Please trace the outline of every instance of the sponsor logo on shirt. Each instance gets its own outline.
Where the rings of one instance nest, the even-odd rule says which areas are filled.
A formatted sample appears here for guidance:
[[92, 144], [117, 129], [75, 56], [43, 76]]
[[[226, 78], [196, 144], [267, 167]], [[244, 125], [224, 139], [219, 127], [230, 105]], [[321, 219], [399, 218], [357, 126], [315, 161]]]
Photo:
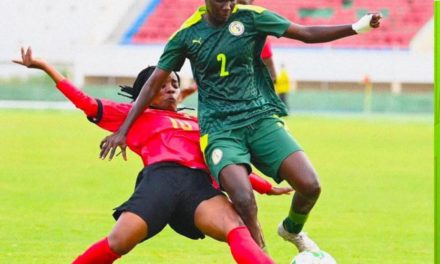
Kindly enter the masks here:
[[215, 165], [216, 165], [221, 161], [223, 154], [222, 150], [221, 150], [217, 148], [215, 149], [214, 149], [212, 153], [211, 158], [214, 164]]
[[243, 34], [245, 29], [243, 23], [239, 21], [233, 21], [229, 26], [229, 32], [233, 35], [235, 36], [239, 36]]

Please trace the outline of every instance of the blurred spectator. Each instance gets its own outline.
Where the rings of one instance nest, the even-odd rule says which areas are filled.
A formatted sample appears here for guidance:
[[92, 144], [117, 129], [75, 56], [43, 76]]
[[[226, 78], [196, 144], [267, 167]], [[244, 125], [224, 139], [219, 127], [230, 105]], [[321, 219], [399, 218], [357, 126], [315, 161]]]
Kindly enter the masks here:
[[281, 69], [278, 75], [277, 74], [275, 86], [276, 92], [282, 101], [286, 106], [289, 110], [288, 97], [291, 88], [291, 84], [289, 76], [284, 64], [281, 64]]

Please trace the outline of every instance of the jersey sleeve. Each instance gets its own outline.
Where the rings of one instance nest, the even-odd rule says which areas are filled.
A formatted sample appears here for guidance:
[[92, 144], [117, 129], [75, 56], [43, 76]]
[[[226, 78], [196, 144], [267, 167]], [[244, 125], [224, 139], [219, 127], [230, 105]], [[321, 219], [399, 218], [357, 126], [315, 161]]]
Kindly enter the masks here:
[[168, 71], [179, 71], [183, 65], [185, 61], [186, 56], [185, 45], [183, 38], [184, 32], [180, 31], [171, 37], [165, 47], [164, 51], [161, 56], [158, 65], [160, 69]]
[[77, 88], [67, 80], [62, 80], [56, 84], [57, 88], [78, 108], [82, 110], [87, 116], [88, 120], [96, 124], [103, 129], [113, 132], [119, 128], [130, 110], [132, 105], [127, 103], [119, 103], [108, 100], [100, 99], [96, 99], [87, 95], [87, 94]]
[[127, 116], [132, 106], [131, 104], [127, 103], [119, 103], [108, 100], [102, 99], [95, 99], [98, 103], [98, 111], [97, 115], [93, 118], [87, 118], [92, 122], [104, 129], [109, 131], [114, 132], [119, 129], [123, 122]]
[[259, 32], [266, 35], [272, 35], [277, 37], [281, 37], [285, 32], [288, 28], [290, 26], [291, 22], [285, 18], [273, 12], [268, 10], [263, 11], [254, 13], [254, 21], [256, 29]]
[[82, 110], [88, 117], [92, 117], [96, 116], [98, 109], [98, 105], [97, 101], [93, 98], [89, 96], [81, 90], [74, 86], [70, 81], [65, 79], [57, 83], [56, 86], [60, 92], [78, 108]]

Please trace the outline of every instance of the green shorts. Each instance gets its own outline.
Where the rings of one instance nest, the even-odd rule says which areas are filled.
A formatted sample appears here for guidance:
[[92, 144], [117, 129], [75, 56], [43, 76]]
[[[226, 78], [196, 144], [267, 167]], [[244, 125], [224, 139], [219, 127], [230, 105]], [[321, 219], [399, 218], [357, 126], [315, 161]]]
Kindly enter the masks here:
[[202, 151], [204, 154], [206, 162], [212, 174], [219, 183], [219, 175], [221, 171], [225, 166], [233, 164], [241, 164], [247, 166], [250, 173], [252, 164], [259, 170], [266, 175], [272, 178], [279, 184], [282, 180], [278, 173], [281, 163], [291, 154], [302, 149], [293, 137], [287, 130], [283, 121], [277, 117], [265, 117], [247, 126], [227, 131], [203, 135], [200, 141]]

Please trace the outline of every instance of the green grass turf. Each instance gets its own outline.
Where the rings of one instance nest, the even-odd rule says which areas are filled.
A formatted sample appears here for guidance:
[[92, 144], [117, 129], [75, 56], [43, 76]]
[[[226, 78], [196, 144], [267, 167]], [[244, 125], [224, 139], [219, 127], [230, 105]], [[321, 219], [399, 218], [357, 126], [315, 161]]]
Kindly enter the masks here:
[[[305, 149], [320, 175], [323, 191], [319, 201], [309, 219], [306, 229], [325, 251], [329, 251], [341, 264], [368, 263], [394, 264], [433, 263], [433, 156], [432, 121], [408, 118], [347, 118], [295, 116], [288, 119], [290, 129]], [[87, 122], [79, 112], [65, 111], [24, 111], [0, 110], [0, 117], [2, 125], [0, 131], [0, 263], [68, 263], [91, 244], [106, 235], [114, 224], [111, 214], [113, 208], [123, 202], [132, 192], [136, 175], [141, 166], [140, 160], [131, 152], [127, 163], [118, 158], [111, 162], [98, 160], [98, 143], [108, 133]], [[192, 241], [175, 234], [171, 229], [167, 228], [153, 239], [142, 244], [122, 259], [119, 263], [233, 263], [227, 245], [208, 238], [203, 241]], [[276, 226], [288, 212], [290, 196], [276, 197], [258, 196], [259, 216], [264, 230], [270, 253], [278, 263], [288, 263], [296, 253], [296, 249], [276, 236]]]

